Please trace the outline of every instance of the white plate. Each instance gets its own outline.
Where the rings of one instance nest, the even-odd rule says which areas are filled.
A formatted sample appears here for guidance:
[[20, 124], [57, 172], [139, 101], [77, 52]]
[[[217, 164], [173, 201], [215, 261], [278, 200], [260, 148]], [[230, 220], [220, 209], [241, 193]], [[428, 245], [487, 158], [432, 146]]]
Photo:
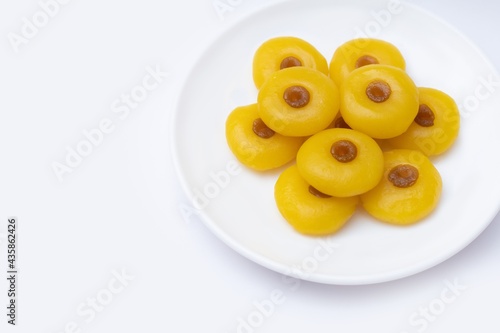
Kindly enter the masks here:
[[[391, 2], [364, 0], [335, 2], [316, 0], [312, 1], [290, 1], [268, 7], [236, 23], [214, 41], [193, 66], [179, 97], [173, 122], [173, 153], [181, 183], [206, 224], [221, 240], [246, 257], [277, 272], [312, 281], [331, 284], [367, 284], [392, 280], [420, 272], [444, 261], [468, 245], [486, 228], [500, 208], [500, 161], [496, 147], [500, 140], [500, 98], [497, 75], [494, 68], [470, 42], [450, 26], [424, 11], [411, 5], [403, 4], [395, 10], [388, 7]], [[398, 46], [407, 59], [407, 70], [418, 85], [441, 89], [455, 98], [462, 112], [462, 127], [458, 141], [450, 152], [434, 161], [443, 176], [444, 189], [438, 209], [424, 221], [409, 227], [396, 227], [375, 221], [360, 210], [340, 233], [324, 238], [307, 237], [296, 233], [278, 213], [273, 198], [273, 186], [280, 172], [256, 173], [239, 165], [227, 147], [224, 131], [225, 118], [234, 107], [256, 102], [257, 93], [251, 77], [252, 56], [257, 47], [271, 37], [287, 35], [301, 37], [316, 46], [329, 61], [334, 50], [343, 42], [359, 36], [359, 31], [365, 31], [369, 36], [387, 40]]]

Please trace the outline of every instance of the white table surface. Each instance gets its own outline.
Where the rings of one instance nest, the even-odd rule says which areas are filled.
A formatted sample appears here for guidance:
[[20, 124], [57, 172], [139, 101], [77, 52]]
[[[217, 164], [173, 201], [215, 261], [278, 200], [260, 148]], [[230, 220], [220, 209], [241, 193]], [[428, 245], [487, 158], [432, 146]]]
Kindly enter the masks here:
[[[496, 219], [471, 245], [447, 261], [422, 273], [396, 281], [366, 286], [333, 286], [307, 282], [287, 283], [281, 275], [255, 264], [226, 246], [203, 225], [196, 215], [183, 215], [181, 208], [190, 205], [179, 184], [173, 168], [167, 132], [178, 80], [189, 64], [213, 38], [243, 17], [263, 8], [273, 1], [255, 0], [220, 0], [231, 9], [220, 17], [214, 8], [215, 0], [167, 1], [144, 0], [72, 1], [61, 5], [48, 22], [15, 50], [8, 38], [10, 33], [20, 33], [24, 17], [31, 17], [42, 8], [37, 1], [19, 0], [0, 3], [0, 148], [0, 270], [6, 272], [6, 222], [9, 215], [19, 218], [19, 270], [17, 326], [7, 325], [7, 280], [0, 279], [0, 332], [38, 332], [42, 333], [81, 332], [355, 332], [389, 333], [440, 332], [499, 332], [500, 264], [500, 217]], [[410, 0], [451, 23], [476, 44], [496, 67], [500, 68], [500, 45], [498, 41], [500, 3], [494, 1]], [[83, 137], [82, 131], [96, 128], [99, 124], [109, 132], [87, 157], [60, 183], [52, 170], [52, 162], [64, 160], [68, 147], [75, 147]], [[142, 81], [148, 68], [169, 74], [161, 77], [145, 101], [111, 125], [101, 121], [115, 115], [110, 110], [113, 102]]]

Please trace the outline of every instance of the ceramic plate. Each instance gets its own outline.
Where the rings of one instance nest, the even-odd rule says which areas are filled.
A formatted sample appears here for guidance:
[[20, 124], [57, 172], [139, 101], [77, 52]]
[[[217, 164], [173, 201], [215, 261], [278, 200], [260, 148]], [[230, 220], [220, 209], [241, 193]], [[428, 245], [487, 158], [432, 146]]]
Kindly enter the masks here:
[[[214, 40], [193, 65], [179, 95], [172, 125], [174, 159], [181, 183], [205, 223], [221, 240], [246, 257], [277, 272], [307, 280], [331, 284], [367, 284], [393, 280], [417, 273], [443, 262], [471, 243], [490, 223], [500, 208], [500, 161], [496, 146], [500, 142], [498, 77], [495, 70], [476, 47], [450, 25], [410, 4], [381, 1], [317, 1], [290, 1], [269, 6], [236, 22]], [[294, 231], [280, 215], [275, 205], [273, 194], [274, 185], [281, 169], [274, 172], [258, 173], [241, 166], [229, 150], [225, 138], [225, 120], [233, 108], [256, 102], [257, 93], [252, 80], [252, 57], [259, 44], [275, 36], [294, 36], [302, 38], [314, 45], [329, 61], [335, 49], [346, 40], [362, 36], [384, 39], [396, 45], [406, 58], [408, 72], [418, 86], [432, 87], [445, 91], [456, 100], [461, 112], [461, 132], [455, 145], [447, 154], [433, 160], [443, 179], [442, 199], [436, 211], [422, 222], [408, 227], [398, 227], [375, 221], [360, 209], [341, 231], [331, 236], [320, 238], [304, 236]]]

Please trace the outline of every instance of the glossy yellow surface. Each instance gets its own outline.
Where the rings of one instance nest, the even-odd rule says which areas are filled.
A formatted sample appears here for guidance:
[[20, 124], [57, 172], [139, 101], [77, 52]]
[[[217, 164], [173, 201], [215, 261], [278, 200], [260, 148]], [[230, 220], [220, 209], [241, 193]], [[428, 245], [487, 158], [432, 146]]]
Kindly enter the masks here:
[[[355, 196], [368, 191], [377, 185], [381, 178], [383, 173], [384, 164], [382, 152], [377, 143], [371, 138], [363, 133], [348, 129], [340, 128], [335, 128], [322, 131], [312, 136], [302, 145], [297, 155], [297, 165], [300, 173], [306, 181], [320, 191], [326, 194], [339, 197], [346, 197]], [[331, 148], [333, 144], [342, 140], [347, 140], [353, 143], [357, 149], [357, 155], [355, 159], [347, 163], [341, 162], [334, 158], [331, 152]]]
[[253, 121], [259, 118], [257, 111], [257, 104], [253, 104], [246, 106], [238, 107], [231, 112], [226, 121], [226, 139], [230, 149], [239, 161], [246, 166], [256, 170], [270, 170], [281, 166], [295, 159], [298, 150], [305, 139], [297, 137], [286, 137], [276, 133], [272, 137], [265, 139], [256, 135], [253, 130]]
[[300, 61], [302, 66], [314, 69], [328, 75], [328, 63], [324, 56], [310, 43], [302, 39], [295, 37], [275, 37], [264, 42], [257, 50], [254, 55], [253, 62], [253, 77], [255, 85], [259, 89], [270, 76], [275, 72], [280, 70], [280, 65], [285, 58], [294, 57]]
[[[371, 65], [358, 68], [350, 74], [340, 89], [341, 101], [340, 111], [344, 119], [351, 128], [362, 132], [374, 138], [381, 139], [391, 138], [400, 135], [405, 132], [414, 120], [419, 108], [418, 90], [412, 79], [408, 76], [406, 72], [398, 68], [385, 65]], [[391, 92], [390, 96], [386, 101], [378, 103], [371, 100], [366, 93], [367, 88], [371, 82], [386, 82], [390, 86]]]
[[299, 232], [305, 234], [318, 236], [331, 234], [339, 230], [350, 218], [354, 213], [359, 200], [358, 197], [341, 198], [333, 197], [324, 198], [316, 196], [309, 191], [309, 184], [300, 176], [296, 164], [285, 170], [276, 181], [274, 194], [277, 206], [283, 217]]
[[449, 95], [437, 89], [421, 87], [419, 89], [419, 100], [421, 105], [425, 104], [431, 109], [435, 117], [433, 126], [422, 126], [414, 121], [405, 133], [387, 141], [395, 148], [402, 148], [419, 150], [428, 156], [432, 156], [441, 154], [448, 150], [453, 144], [458, 136], [460, 125], [460, 114], [456, 103]]
[[[259, 115], [270, 128], [283, 135], [290, 136], [310, 136], [326, 128], [333, 120], [338, 112], [340, 104], [338, 88], [330, 78], [318, 71], [304, 67], [292, 67], [274, 73], [261, 88], [258, 95]], [[293, 86], [300, 86], [306, 88], [310, 94], [310, 100], [308, 104], [301, 108], [294, 108], [287, 104], [284, 98], [284, 94], [286, 89]]]
[[336, 84], [340, 86], [351, 72], [357, 68], [357, 64], [359, 59], [365, 56], [368, 56], [376, 60], [378, 64], [390, 65], [405, 70], [405, 61], [403, 56], [397, 47], [386, 41], [369, 38], [361, 38], [348, 41], [337, 48], [329, 64], [330, 77], [334, 80]]
[[[439, 201], [442, 190], [442, 182], [441, 177], [438, 171], [427, 157], [419, 151], [402, 149], [396, 149], [384, 153], [385, 165], [384, 175], [381, 182], [372, 190], [360, 196], [363, 206], [368, 213], [378, 219], [392, 224], [405, 225], [414, 223], [429, 215], [435, 208]], [[391, 169], [396, 166], [402, 164], [408, 164], [417, 168], [419, 175], [415, 184], [409, 187], [401, 188], [394, 186], [388, 179], [388, 175]]]

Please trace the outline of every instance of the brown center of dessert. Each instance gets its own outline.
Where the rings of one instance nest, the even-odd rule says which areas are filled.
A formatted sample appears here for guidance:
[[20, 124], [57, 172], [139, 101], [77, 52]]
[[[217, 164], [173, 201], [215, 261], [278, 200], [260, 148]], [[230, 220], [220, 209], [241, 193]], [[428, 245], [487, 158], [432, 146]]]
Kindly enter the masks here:
[[301, 86], [291, 86], [285, 90], [283, 97], [287, 104], [292, 107], [295, 108], [301, 108], [305, 106], [309, 103], [310, 99], [310, 95], [309, 91], [305, 88]]
[[309, 188], [309, 192], [313, 195], [319, 198], [331, 198], [331, 196], [323, 193], [318, 190], [312, 186], [310, 184]]
[[372, 82], [367, 86], [366, 90], [366, 94], [368, 98], [372, 101], [376, 103], [380, 103], [384, 102], [389, 99], [390, 96], [392, 92], [391, 87], [386, 82], [377, 80]]
[[430, 127], [434, 125], [435, 115], [428, 105], [422, 103], [419, 107], [418, 113], [414, 121], [419, 125], [423, 127]]
[[355, 68], [359, 68], [365, 66], [375, 64], [379, 64], [378, 60], [375, 58], [369, 55], [365, 55], [363, 56], [362, 56], [356, 61]]
[[401, 188], [407, 188], [413, 186], [416, 182], [419, 176], [419, 172], [417, 168], [411, 165], [407, 164], [403, 164], [395, 166], [391, 169], [388, 175], [388, 180], [395, 186]]
[[357, 149], [356, 145], [351, 142], [347, 140], [339, 140], [332, 145], [331, 149], [331, 153], [334, 158], [338, 161], [342, 163], [347, 163], [353, 160], [357, 157]]
[[252, 128], [254, 133], [258, 136], [265, 139], [270, 139], [275, 133], [276, 132], [271, 129], [263, 122], [261, 118], [260, 118], [253, 120], [253, 126]]
[[290, 57], [284, 58], [281, 63], [280, 65], [280, 69], [285, 69], [285, 68], [302, 66], [302, 64], [300, 60], [295, 57], [291, 56]]

